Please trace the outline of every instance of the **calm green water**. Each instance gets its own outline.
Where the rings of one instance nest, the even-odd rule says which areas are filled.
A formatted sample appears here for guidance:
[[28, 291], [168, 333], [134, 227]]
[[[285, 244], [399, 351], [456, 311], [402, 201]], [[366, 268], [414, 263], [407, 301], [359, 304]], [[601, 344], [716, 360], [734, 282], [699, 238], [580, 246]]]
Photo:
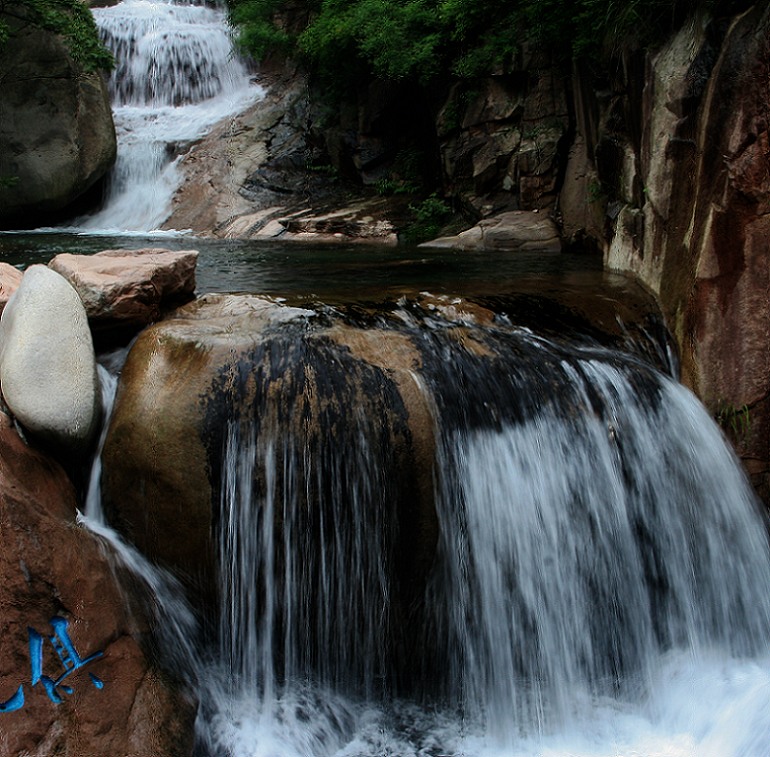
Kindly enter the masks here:
[[435, 294], [465, 295], [502, 292], [509, 289], [530, 288], [537, 282], [542, 286], [574, 285], [577, 279], [591, 280], [594, 285], [605, 279], [601, 271], [601, 260], [593, 256], [521, 253], [487, 253], [434, 250], [405, 246], [396, 248], [359, 245], [302, 244], [291, 242], [220, 241], [188, 237], [110, 237], [56, 233], [0, 233], [0, 259], [22, 268], [34, 263], [46, 263], [58, 253], [92, 254], [105, 249], [134, 249], [157, 247], [175, 250], [196, 249], [200, 254], [197, 270], [197, 289], [199, 294], [211, 292], [233, 292], [328, 300], [369, 300], [428, 290]]

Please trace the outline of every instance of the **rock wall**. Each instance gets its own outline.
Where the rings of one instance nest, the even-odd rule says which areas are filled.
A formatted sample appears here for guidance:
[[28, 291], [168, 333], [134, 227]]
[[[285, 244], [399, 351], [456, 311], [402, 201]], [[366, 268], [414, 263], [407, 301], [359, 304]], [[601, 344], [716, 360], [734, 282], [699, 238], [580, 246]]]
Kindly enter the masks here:
[[564, 166], [563, 143], [569, 132], [568, 81], [549, 61], [526, 55], [513, 70], [426, 91], [409, 84], [374, 81], [349, 94], [347, 102], [330, 107], [323, 94], [296, 67], [280, 64], [261, 72], [267, 96], [248, 111], [216, 128], [180, 160], [186, 179], [174, 198], [174, 210], [165, 228], [190, 228], [199, 234], [226, 237], [268, 237], [329, 238], [394, 243], [398, 233], [413, 220], [409, 207], [437, 186], [471, 222], [505, 211], [553, 209]]
[[[602, 224], [580, 216], [580, 206], [562, 203], [566, 229], [591, 234], [603, 249], [608, 268], [633, 273], [656, 294], [681, 350], [682, 379], [697, 393], [732, 438], [763, 498], [770, 499], [770, 297], [770, 161], [770, 8], [760, 3], [733, 17], [696, 16], [652, 56], [629, 58], [610, 92], [597, 95], [583, 79], [576, 81], [578, 138], [589, 147], [572, 155], [566, 175], [593, 175], [600, 205], [607, 211]], [[644, 87], [634, 86], [635, 73], [642, 69]]]
[[105, 175], [115, 160], [116, 140], [107, 88], [101, 73], [83, 71], [74, 63], [60, 38], [36, 27], [19, 28], [19, 22], [8, 19], [13, 32], [11, 37], [0, 49], [0, 228], [44, 225], [56, 213], [70, 207]]

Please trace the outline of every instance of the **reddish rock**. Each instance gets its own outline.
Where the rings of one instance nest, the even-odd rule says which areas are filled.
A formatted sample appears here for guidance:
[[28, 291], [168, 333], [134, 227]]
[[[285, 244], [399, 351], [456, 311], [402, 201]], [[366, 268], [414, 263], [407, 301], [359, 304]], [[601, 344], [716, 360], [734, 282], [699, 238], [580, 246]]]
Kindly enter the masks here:
[[643, 196], [622, 198], [629, 205], [614, 216], [614, 237], [605, 257], [609, 267], [635, 272], [658, 297], [681, 351], [683, 380], [693, 388], [730, 435], [763, 497], [770, 503], [770, 271], [770, 90], [770, 6], [757, 4], [727, 22], [698, 15], [648, 60], [647, 84], [637, 114], [641, 141], [637, 157]]
[[158, 319], [166, 307], [192, 298], [195, 290], [195, 271], [198, 251], [171, 251], [164, 249], [150, 248], [138, 250], [107, 250], [90, 256], [65, 253], [56, 256], [48, 265], [61, 274], [74, 286], [84, 303], [90, 322], [98, 329], [120, 326], [142, 327]]
[[[139, 643], [149, 629], [135, 596], [123, 590], [99, 540], [75, 521], [75, 499], [73, 489], [63, 470], [50, 459], [26, 446], [12, 427], [7, 416], [0, 414], [0, 530], [2, 534], [0, 604], [0, 702], [8, 702], [21, 685], [25, 701], [18, 710], [0, 713], [0, 756], [10, 757], [22, 754], [37, 757], [59, 754], [83, 757], [110, 755], [133, 757], [190, 755], [194, 707], [149, 660]], [[67, 633], [81, 659], [102, 651], [103, 655], [72, 674], [66, 682], [74, 690], [69, 695], [58, 689], [63, 701], [56, 705], [47, 694], [41, 681], [32, 686], [28, 627], [44, 637], [42, 675], [57, 678], [64, 670], [47, 637], [55, 633], [49, 622], [57, 615], [68, 621]], [[101, 690], [93, 684], [88, 674], [92, 673], [104, 682]]]
[[0, 314], [8, 301], [8, 300], [18, 287], [23, 276], [22, 272], [15, 267], [5, 262], [0, 262]]

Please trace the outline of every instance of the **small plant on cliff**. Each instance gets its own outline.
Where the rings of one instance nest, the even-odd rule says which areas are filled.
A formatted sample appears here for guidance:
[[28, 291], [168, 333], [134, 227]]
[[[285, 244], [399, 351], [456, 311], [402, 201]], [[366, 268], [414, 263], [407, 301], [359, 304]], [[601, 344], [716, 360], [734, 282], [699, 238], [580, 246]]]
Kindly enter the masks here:
[[102, 70], [111, 70], [114, 64], [113, 56], [104, 46], [99, 38], [98, 31], [90, 10], [86, 4], [80, 0], [16, 0], [12, 3], [8, 0], [0, 0], [0, 46], [6, 43], [10, 37], [29, 27], [36, 27], [60, 35], [66, 44], [73, 59], [87, 71]]
[[740, 407], [736, 407], [730, 403], [721, 400], [717, 407], [715, 418], [718, 424], [722, 427], [724, 431], [729, 433], [738, 441], [745, 439], [751, 429], [751, 425], [750, 408], [746, 403]]

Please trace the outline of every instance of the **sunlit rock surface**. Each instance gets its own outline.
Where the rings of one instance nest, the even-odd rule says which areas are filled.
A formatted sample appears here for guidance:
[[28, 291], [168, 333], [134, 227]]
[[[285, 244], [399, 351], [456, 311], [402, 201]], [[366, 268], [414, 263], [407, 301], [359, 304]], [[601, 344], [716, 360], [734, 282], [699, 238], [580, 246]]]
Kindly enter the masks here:
[[137, 329], [159, 319], [163, 310], [192, 298], [195, 290], [195, 273], [198, 251], [170, 251], [158, 247], [138, 250], [107, 250], [91, 255], [58, 254], [48, 266], [67, 279], [79, 294], [93, 328], [103, 331], [110, 328], [133, 327]]
[[512, 211], [480, 221], [476, 226], [452, 237], [442, 237], [423, 244], [424, 247], [453, 248], [468, 250], [509, 250], [534, 251], [547, 253], [560, 252], [562, 247], [559, 231], [555, 223], [547, 214], [530, 211]]
[[7, 263], [0, 262], [0, 313], [16, 290], [21, 282], [23, 273], [17, 268]]

